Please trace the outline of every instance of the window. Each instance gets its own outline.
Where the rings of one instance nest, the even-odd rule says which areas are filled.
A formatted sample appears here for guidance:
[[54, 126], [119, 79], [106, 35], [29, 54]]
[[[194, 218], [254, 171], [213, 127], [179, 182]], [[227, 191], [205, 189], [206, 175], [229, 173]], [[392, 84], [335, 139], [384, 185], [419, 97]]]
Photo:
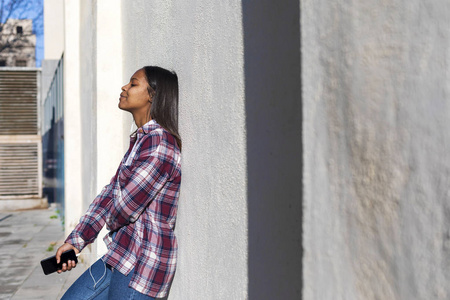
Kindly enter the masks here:
[[6, 60], [0, 60], [0, 67], [2, 67], [6, 66]]
[[22, 34], [23, 32], [23, 27], [21, 26], [17, 26], [16, 29], [17, 34]]
[[16, 60], [16, 64], [14, 64], [18, 67], [26, 67], [27, 65], [27, 61], [25, 60]]

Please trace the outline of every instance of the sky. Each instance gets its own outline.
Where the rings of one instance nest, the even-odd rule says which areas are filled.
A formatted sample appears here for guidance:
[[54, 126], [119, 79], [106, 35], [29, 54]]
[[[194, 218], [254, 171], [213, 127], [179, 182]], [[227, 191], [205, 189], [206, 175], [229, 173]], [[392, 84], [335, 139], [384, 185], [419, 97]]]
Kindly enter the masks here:
[[[36, 67], [40, 67], [44, 54], [44, 44], [43, 11], [43, 0], [0, 0], [0, 4], [4, 2], [2, 18], [0, 23], [4, 23], [8, 14], [10, 10], [9, 7], [13, 1], [19, 4], [14, 8], [9, 17], [15, 19], [33, 19], [33, 33], [36, 34]], [[0, 10], [1, 13], [1, 7]]]

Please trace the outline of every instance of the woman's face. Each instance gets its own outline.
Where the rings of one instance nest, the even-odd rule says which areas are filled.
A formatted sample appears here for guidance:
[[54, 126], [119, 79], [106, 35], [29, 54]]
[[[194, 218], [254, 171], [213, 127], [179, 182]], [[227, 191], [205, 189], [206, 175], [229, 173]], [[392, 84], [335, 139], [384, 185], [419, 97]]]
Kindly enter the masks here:
[[149, 86], [146, 79], [145, 73], [143, 69], [138, 69], [132, 76], [129, 83], [123, 86], [122, 89], [119, 100], [119, 108], [123, 110], [131, 112], [135, 118], [144, 116], [148, 115], [150, 110], [151, 104], [151, 99], [148, 90]]

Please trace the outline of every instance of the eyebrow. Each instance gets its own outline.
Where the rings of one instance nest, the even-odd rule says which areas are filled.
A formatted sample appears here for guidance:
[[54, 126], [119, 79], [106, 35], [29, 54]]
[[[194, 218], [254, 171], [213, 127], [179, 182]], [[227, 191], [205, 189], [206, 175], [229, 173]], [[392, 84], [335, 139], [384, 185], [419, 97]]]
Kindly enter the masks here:
[[132, 77], [130, 81], [135, 80], [139, 81], [137, 78], [133, 77]]

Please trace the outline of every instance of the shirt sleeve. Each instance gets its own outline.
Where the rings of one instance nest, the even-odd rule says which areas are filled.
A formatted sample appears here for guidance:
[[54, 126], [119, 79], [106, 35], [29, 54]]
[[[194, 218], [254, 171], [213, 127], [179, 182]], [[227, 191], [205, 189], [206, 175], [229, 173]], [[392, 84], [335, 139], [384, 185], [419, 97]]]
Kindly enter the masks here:
[[93, 242], [102, 228], [105, 224], [105, 216], [112, 202], [111, 192], [112, 184], [109, 184], [103, 188], [102, 192], [96, 197], [89, 207], [86, 213], [80, 218], [80, 222], [78, 224], [64, 242], [71, 244], [80, 251], [82, 251], [84, 247]]
[[118, 175], [118, 182], [115, 186], [114, 197], [106, 222], [109, 229], [114, 231], [123, 226], [136, 221], [145, 209], [163, 187], [170, 178], [170, 175], [175, 167], [173, 149], [169, 144], [164, 134], [159, 131], [153, 131], [144, 137], [137, 158], [128, 169], [128, 166]]

